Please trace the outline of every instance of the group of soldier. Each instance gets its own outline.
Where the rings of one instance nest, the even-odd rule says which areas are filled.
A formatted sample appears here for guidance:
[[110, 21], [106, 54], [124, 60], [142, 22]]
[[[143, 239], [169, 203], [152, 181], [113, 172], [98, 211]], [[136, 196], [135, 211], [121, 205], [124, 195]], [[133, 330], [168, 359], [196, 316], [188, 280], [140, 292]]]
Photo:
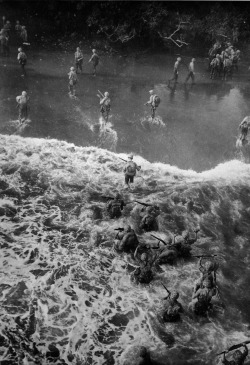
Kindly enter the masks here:
[[216, 42], [213, 46], [209, 51], [209, 60], [210, 78], [213, 79], [220, 78], [225, 81], [230, 78], [232, 78], [233, 71], [238, 71], [238, 63], [240, 59], [240, 50], [236, 50], [234, 46], [230, 42], [226, 43], [223, 48], [220, 42]]
[[[154, 234], [149, 235], [159, 242], [155, 243], [141, 242], [131, 225], [116, 228], [117, 233], [114, 238], [114, 248], [117, 253], [125, 253], [131, 257], [132, 261], [128, 261], [128, 265], [134, 266], [135, 268], [131, 275], [131, 280], [136, 284], [149, 284], [153, 279], [160, 265], [165, 264], [173, 264], [180, 258], [189, 258], [194, 257], [199, 258], [199, 269], [201, 276], [194, 284], [192, 299], [188, 306], [188, 311], [196, 315], [203, 316], [207, 315], [213, 308], [213, 303], [218, 303], [222, 304], [216, 278], [219, 265], [215, 258], [216, 255], [196, 255], [192, 253], [192, 246], [197, 241], [199, 229], [195, 229], [192, 235], [189, 231], [185, 231], [180, 235], [169, 236], [165, 241]], [[121, 217], [126, 204], [136, 203], [143, 207], [142, 209], [138, 207], [140, 217], [139, 232], [158, 232], [158, 217], [161, 213], [160, 207], [155, 204], [150, 204], [136, 200], [126, 203], [119, 192], [113, 197], [103, 197], [108, 199], [106, 207], [110, 219], [117, 219]], [[163, 302], [158, 313], [163, 322], [178, 322], [186, 311], [178, 299], [180, 294], [175, 290], [169, 291], [167, 287], [162, 283], [167, 292], [167, 296], [163, 298]], [[124, 168], [125, 180], [126, 185], [133, 183], [136, 172], [142, 168], [133, 161], [133, 155], [129, 155]], [[233, 355], [234, 361], [228, 361], [225, 356], [228, 351], [223, 351], [222, 364], [242, 365], [248, 353], [245, 341], [235, 347], [245, 346], [245, 351], [236, 350]]]
[[21, 23], [17, 20], [15, 25], [14, 32], [13, 34], [12, 31], [12, 26], [9, 20], [8, 19], [5, 23], [5, 17], [3, 17], [4, 22], [3, 27], [0, 31], [1, 55], [6, 56], [10, 56], [10, 52], [9, 41], [12, 34], [14, 39], [15, 37], [15, 42], [13, 43], [19, 44], [20, 42], [23, 44], [28, 44], [26, 26], [19, 24]]

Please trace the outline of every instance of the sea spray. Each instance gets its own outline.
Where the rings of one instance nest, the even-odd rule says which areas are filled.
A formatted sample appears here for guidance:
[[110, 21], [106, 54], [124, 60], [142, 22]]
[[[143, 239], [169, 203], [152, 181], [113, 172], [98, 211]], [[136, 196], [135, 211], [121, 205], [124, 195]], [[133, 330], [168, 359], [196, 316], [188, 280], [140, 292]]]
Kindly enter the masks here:
[[[200, 363], [210, 365], [216, 362], [216, 354], [240, 339], [245, 340], [249, 335], [246, 325], [249, 321], [247, 284], [249, 275], [247, 268], [250, 257], [248, 243], [250, 236], [248, 207], [250, 203], [250, 167], [244, 163], [236, 160], [221, 164], [214, 169], [200, 173], [182, 170], [176, 167], [160, 163], [151, 164], [140, 156], [133, 156], [137, 163], [143, 167], [140, 173], [143, 179], [136, 178], [135, 191], [124, 190], [123, 163], [114, 152], [92, 147], [81, 148], [62, 141], [29, 138], [1, 135], [0, 166], [0, 197], [7, 207], [14, 207], [10, 213], [7, 209], [2, 211], [0, 226], [1, 256], [1, 317], [0, 330], [3, 334], [6, 326], [27, 341], [22, 329], [15, 320], [16, 316], [33, 319], [27, 327], [41, 355], [49, 357], [53, 354], [68, 364], [78, 361], [97, 364], [107, 361], [118, 363], [121, 352], [131, 345], [147, 345], [154, 359], [163, 365], [168, 357], [175, 364], [184, 360], [194, 364]], [[225, 309], [216, 310], [209, 318], [203, 319], [191, 316], [187, 310], [192, 294], [194, 281], [200, 277], [196, 259], [181, 260], [173, 266], [162, 266], [150, 285], [136, 285], [130, 281], [130, 270], [126, 262], [130, 258], [114, 252], [110, 247], [101, 244], [114, 241], [114, 229], [125, 225], [128, 221], [135, 228], [140, 242], [156, 242], [147, 234], [136, 230], [141, 217], [136, 204], [126, 206], [120, 219], [111, 221], [106, 214], [103, 195], [109, 195], [116, 191], [121, 191], [125, 199], [131, 201], [135, 198], [148, 203], [157, 203], [161, 210], [158, 220], [160, 230], [159, 237], [165, 238], [175, 232], [180, 233], [185, 229], [201, 228], [195, 250], [209, 254], [218, 254], [222, 257], [217, 279]], [[167, 324], [160, 326], [155, 320], [165, 294], [161, 281], [171, 290], [176, 289], [180, 294], [180, 300], [186, 310], [179, 325]], [[16, 364], [16, 354], [3, 352], [5, 358]], [[96, 219], [94, 205], [99, 207], [103, 219]], [[175, 339], [170, 345], [162, 340], [170, 335]], [[30, 302], [37, 296], [37, 307], [30, 308]], [[5, 336], [4, 349], [8, 348], [10, 339]]]

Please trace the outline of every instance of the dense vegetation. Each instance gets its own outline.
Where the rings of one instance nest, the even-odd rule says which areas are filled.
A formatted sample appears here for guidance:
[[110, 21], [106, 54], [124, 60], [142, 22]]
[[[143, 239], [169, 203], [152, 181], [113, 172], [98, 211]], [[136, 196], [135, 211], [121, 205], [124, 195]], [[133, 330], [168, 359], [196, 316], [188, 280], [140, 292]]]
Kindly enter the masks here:
[[[238, 33], [239, 42], [247, 41], [250, 37], [250, 27], [249, 16], [250, 4], [246, 2], [216, 2], [212, 3], [206, 2], [166, 2], [156, 1], [152, 2], [116, 1], [106, 1], [90, 2], [73, 0], [64, 2], [56, 1], [39, 1], [25, 2], [27, 15], [37, 22], [40, 18], [40, 26], [45, 13], [48, 14], [46, 21], [50, 20], [49, 27], [63, 34], [76, 32], [82, 34], [86, 39], [96, 37], [107, 40], [111, 46], [139, 42], [147, 47], [164, 45], [170, 47], [185, 48], [195, 43], [210, 44], [217, 40], [233, 40], [233, 34]], [[9, 6], [17, 5], [16, 9], [23, 10], [24, 1], [20, 1], [16, 3], [12, 2]], [[45, 30], [42, 25], [39, 30]]]

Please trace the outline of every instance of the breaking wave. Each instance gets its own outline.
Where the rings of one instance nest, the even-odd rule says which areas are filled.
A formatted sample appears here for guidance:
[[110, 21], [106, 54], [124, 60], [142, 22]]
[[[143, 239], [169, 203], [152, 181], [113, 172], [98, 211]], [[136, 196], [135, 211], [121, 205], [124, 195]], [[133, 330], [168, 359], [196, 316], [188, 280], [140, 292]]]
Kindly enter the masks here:
[[[62, 141], [0, 135], [0, 195], [1, 291], [0, 356], [9, 364], [16, 364], [20, 349], [28, 363], [37, 355], [43, 364], [118, 364], [121, 353], [131, 344], [147, 345], [156, 364], [217, 364], [216, 354], [231, 345], [247, 338], [250, 334], [248, 325], [250, 317], [249, 305], [250, 295], [247, 290], [249, 282], [250, 194], [250, 166], [237, 160], [221, 164], [211, 170], [199, 173], [160, 163], [151, 163], [136, 155], [135, 160], [142, 168], [131, 192], [124, 189], [123, 172], [124, 163], [118, 157], [126, 157], [103, 149], [91, 147], [82, 148]], [[199, 277], [197, 259], [182, 260], [173, 266], [161, 266], [150, 286], [136, 285], [130, 281], [131, 266], [126, 262], [126, 257], [113, 252], [114, 228], [121, 227], [128, 221], [138, 233], [139, 241], [153, 241], [147, 233], [142, 234], [138, 227], [141, 211], [135, 203], [126, 206], [122, 218], [110, 221], [105, 210], [105, 200], [102, 196], [114, 195], [118, 191], [122, 192], [126, 202], [136, 198], [147, 202], [157, 203], [162, 211], [158, 218], [159, 234], [163, 239], [172, 233], [200, 227], [199, 239], [193, 250], [198, 253], [218, 254], [220, 268], [217, 279], [224, 306], [218, 306], [208, 318], [199, 318], [190, 316], [187, 309], [191, 299], [193, 282]], [[165, 295], [161, 280], [171, 289], [177, 289], [180, 293], [180, 300], [186, 310], [179, 325], [160, 323], [157, 318], [157, 311]]]

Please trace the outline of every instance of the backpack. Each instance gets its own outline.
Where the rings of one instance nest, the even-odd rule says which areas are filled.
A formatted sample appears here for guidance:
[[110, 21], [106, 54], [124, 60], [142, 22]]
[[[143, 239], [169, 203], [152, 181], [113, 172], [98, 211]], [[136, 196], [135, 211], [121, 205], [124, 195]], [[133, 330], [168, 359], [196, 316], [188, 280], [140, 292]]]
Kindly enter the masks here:
[[133, 176], [135, 176], [136, 172], [136, 166], [134, 162], [129, 162], [128, 166], [126, 167], [126, 171], [128, 175]]
[[155, 95], [153, 101], [153, 105], [156, 107], [158, 107], [161, 101], [160, 97], [157, 95]]

